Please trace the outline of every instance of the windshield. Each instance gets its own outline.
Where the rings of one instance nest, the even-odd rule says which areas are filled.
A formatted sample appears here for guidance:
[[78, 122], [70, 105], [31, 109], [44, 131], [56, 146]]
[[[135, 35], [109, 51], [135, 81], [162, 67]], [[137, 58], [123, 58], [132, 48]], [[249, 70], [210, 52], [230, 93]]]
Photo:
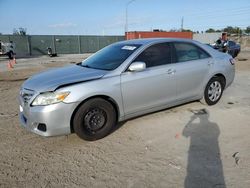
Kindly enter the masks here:
[[96, 53], [85, 60], [80, 64], [81, 66], [90, 68], [106, 70], [113, 70], [115, 69], [123, 63], [132, 53], [142, 45], [134, 44], [128, 44], [130, 45], [122, 44], [115, 44], [106, 47]]

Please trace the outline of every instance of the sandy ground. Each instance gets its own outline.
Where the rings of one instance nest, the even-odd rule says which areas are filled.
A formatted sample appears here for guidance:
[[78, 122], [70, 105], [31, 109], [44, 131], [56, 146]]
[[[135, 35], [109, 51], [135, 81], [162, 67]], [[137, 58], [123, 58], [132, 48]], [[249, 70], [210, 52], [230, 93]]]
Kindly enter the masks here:
[[188, 188], [203, 187], [225, 187], [246, 188], [250, 187], [250, 52], [242, 52], [237, 59], [246, 60], [242, 61], [237, 60], [236, 65], [237, 70], [235, 80], [231, 87], [226, 90], [220, 102], [215, 106], [209, 107], [198, 102], [191, 103], [140, 117], [121, 124], [120, 128], [105, 138], [94, 142], [83, 141], [74, 134], [67, 136], [45, 138], [26, 131], [19, 126], [18, 113], [18, 104], [17, 99], [19, 87], [26, 78], [35, 73], [49, 68], [77, 62], [88, 55], [66, 55], [55, 58], [44, 57], [36, 58], [18, 59], [14, 69], [9, 71], [6, 67], [7, 61], [3, 56], [0, 60], [0, 187], [136, 187], [184, 187]]

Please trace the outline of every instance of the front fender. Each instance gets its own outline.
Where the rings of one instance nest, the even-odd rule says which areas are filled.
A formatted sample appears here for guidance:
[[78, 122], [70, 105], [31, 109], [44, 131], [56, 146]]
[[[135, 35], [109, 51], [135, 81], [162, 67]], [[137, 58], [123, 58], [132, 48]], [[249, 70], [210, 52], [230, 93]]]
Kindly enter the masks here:
[[59, 89], [58, 91], [70, 91], [70, 93], [68, 97], [63, 101], [66, 103], [79, 103], [79, 104], [89, 98], [97, 96], [105, 96], [110, 98], [116, 103], [119, 110], [119, 119], [123, 117], [124, 115], [123, 104], [120, 83], [120, 76], [113, 76], [115, 77], [103, 78], [87, 82], [70, 85]]

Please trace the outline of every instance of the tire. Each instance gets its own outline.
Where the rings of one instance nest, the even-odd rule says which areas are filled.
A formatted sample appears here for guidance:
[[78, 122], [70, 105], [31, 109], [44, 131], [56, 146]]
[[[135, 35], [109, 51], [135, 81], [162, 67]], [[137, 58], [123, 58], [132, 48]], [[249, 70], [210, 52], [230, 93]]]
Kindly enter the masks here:
[[13, 59], [14, 55], [15, 54], [11, 51], [7, 53], [9, 54], [8, 55], [9, 59]]
[[236, 57], [235, 52], [233, 52], [232, 57], [235, 58]]
[[237, 51], [233, 51], [232, 56], [233, 58], [237, 57]]
[[224, 78], [220, 77], [212, 77], [207, 84], [204, 92], [204, 96], [201, 102], [204, 103], [204, 102], [208, 105], [215, 105], [220, 99], [223, 93], [224, 87], [225, 87], [225, 83]]
[[93, 98], [82, 104], [77, 110], [73, 118], [73, 128], [75, 133], [81, 138], [85, 140], [92, 141], [100, 139], [108, 135], [116, 124], [117, 121], [116, 116], [116, 111], [112, 104], [105, 100], [101, 98]]
[[238, 56], [239, 51], [235, 51], [234, 57], [235, 56], [234, 58]]

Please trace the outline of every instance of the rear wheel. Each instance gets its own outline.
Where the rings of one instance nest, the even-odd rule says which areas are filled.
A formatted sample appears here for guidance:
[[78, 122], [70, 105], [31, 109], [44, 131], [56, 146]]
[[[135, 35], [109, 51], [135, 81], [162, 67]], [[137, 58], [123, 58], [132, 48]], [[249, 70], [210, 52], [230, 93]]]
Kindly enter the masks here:
[[208, 83], [205, 89], [204, 94], [204, 98], [205, 102], [209, 105], [213, 105], [217, 103], [220, 99], [223, 93], [224, 85], [224, 79], [221, 77], [213, 77]]
[[85, 140], [89, 140], [90, 141], [100, 139], [104, 137], [110, 133], [111, 129], [115, 126], [116, 122], [116, 112], [112, 104], [105, 100], [101, 98], [93, 98], [82, 104], [78, 109], [73, 119], [73, 127], [76, 134], [81, 138]]

